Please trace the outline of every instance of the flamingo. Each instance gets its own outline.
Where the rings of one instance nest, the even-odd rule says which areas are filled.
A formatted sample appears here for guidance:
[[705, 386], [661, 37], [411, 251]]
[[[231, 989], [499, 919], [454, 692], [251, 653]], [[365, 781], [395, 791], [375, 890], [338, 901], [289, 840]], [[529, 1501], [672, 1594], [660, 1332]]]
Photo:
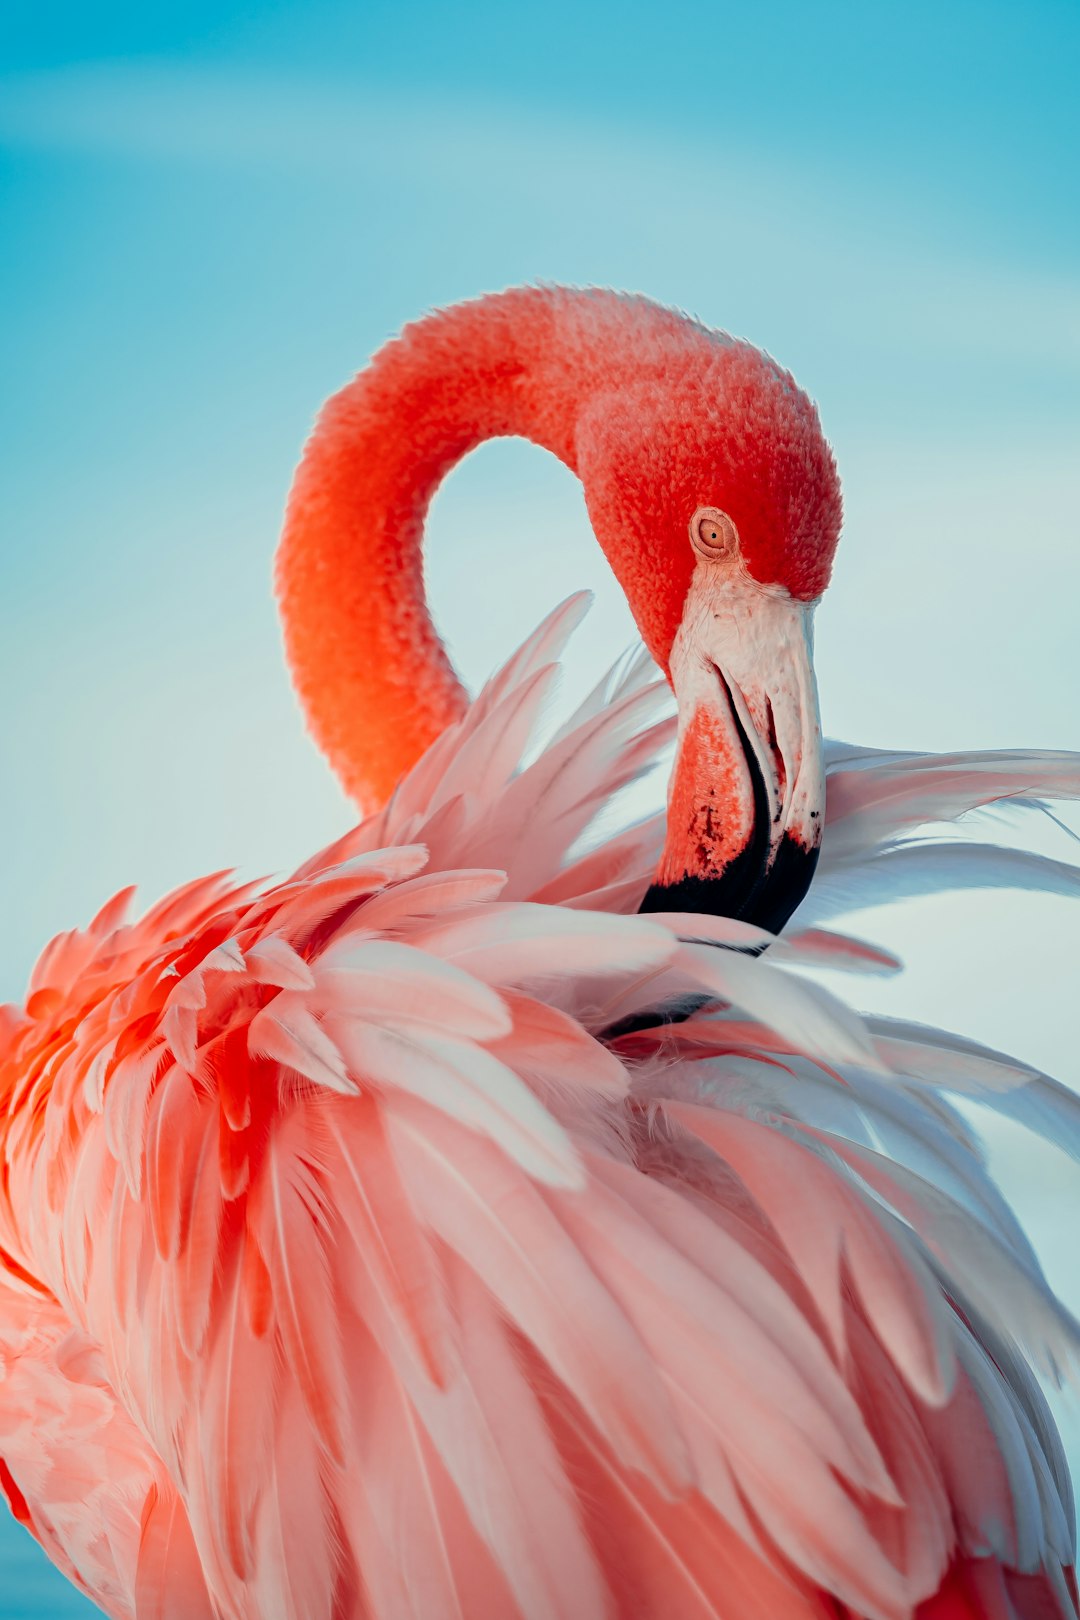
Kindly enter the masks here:
[[[1069, 887], [1076, 875], [1048, 859], [913, 836], [986, 803], [1080, 796], [1080, 760], [1067, 754], [903, 754], [822, 744], [811, 652], [812, 608], [827, 584], [842, 517], [838, 475], [814, 407], [787, 372], [755, 348], [637, 296], [545, 286], [515, 290], [437, 312], [403, 331], [323, 410], [292, 490], [276, 572], [288, 655], [311, 731], [363, 813], [359, 824], [286, 880], [266, 887], [203, 876], [128, 922], [129, 890], [43, 951], [23, 1006], [0, 1018], [0, 1481], [11, 1510], [65, 1574], [111, 1616], [171, 1620], [1054, 1620], [1077, 1614], [1070, 1480], [1037, 1378], [1066, 1368], [1079, 1342], [953, 1099], [973, 1096], [1067, 1142], [1080, 1139], [1073, 1094], [1014, 1059], [940, 1030], [857, 1015], [793, 966], [889, 970], [888, 954], [823, 925], [881, 895], [996, 881]], [[542, 745], [530, 742], [582, 601], [558, 608], [470, 704], [425, 608], [420, 549], [427, 502], [446, 470], [482, 439], [506, 433], [534, 439], [580, 476], [593, 528], [633, 608], [647, 652], [621, 664]], [[667, 815], [590, 836], [598, 815], [676, 739]]]

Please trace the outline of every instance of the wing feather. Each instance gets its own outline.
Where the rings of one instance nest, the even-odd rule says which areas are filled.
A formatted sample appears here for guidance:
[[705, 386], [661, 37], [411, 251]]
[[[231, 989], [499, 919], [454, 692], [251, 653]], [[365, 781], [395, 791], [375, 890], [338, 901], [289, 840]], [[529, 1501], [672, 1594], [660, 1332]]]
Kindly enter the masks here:
[[485, 1284], [503, 1312], [524, 1333], [581, 1404], [624, 1465], [646, 1473], [668, 1491], [690, 1483], [685, 1445], [652, 1361], [633, 1327], [526, 1175], [515, 1164], [483, 1140], [412, 1109], [394, 1107], [390, 1114], [391, 1136], [416, 1203], [427, 1222]]

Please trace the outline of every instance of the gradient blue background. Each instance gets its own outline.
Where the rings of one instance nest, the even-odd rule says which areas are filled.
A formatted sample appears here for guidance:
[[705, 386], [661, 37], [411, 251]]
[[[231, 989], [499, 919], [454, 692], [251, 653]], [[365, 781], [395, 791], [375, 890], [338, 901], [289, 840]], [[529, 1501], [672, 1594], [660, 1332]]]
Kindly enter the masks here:
[[[427, 306], [538, 277], [639, 288], [769, 347], [816, 393], [845, 478], [848, 519], [836, 579], [818, 619], [818, 663], [828, 730], [863, 741], [913, 746], [1080, 745], [1076, 627], [1080, 582], [1079, 9], [1074, 1], [1010, 4], [583, 4], [184, 4], [4, 7], [0, 28], [0, 549], [3, 566], [0, 996], [19, 998], [34, 954], [50, 933], [87, 919], [107, 892], [136, 879], [150, 895], [212, 866], [275, 872], [343, 828], [348, 809], [304, 737], [281, 666], [268, 569], [290, 472], [316, 407], [386, 336]], [[599, 594], [572, 661], [572, 684], [611, 659], [632, 634], [568, 473], [533, 449], [508, 443], [487, 447], [452, 476], [433, 509], [429, 577], [438, 617], [469, 680], [478, 681], [554, 601], [583, 582]], [[1076, 1084], [1079, 909], [1067, 900], [988, 895], [914, 904], [857, 922], [909, 958], [902, 981], [845, 988], [868, 1005], [939, 1021], [1020, 1053]], [[1080, 1307], [1080, 1175], [1062, 1156], [1019, 1131], [991, 1129], [991, 1149], [1060, 1289]], [[0, 1616], [86, 1614], [24, 1534], [0, 1519]], [[1048, 826], [1040, 847], [1075, 855], [1066, 833]], [[1076, 1406], [1061, 1408], [1076, 1445]]]

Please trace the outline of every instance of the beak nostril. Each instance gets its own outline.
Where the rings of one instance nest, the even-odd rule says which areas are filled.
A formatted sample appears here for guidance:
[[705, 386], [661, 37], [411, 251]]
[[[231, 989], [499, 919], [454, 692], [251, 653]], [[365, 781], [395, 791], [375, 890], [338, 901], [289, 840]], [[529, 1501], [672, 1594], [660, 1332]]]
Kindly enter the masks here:
[[[765, 694], [764, 700], [767, 728], [766, 740], [774, 762], [778, 800], [783, 803], [787, 784], [786, 763], [778, 741], [774, 709], [769, 695]], [[778, 807], [774, 821], [780, 821], [780, 811]]]

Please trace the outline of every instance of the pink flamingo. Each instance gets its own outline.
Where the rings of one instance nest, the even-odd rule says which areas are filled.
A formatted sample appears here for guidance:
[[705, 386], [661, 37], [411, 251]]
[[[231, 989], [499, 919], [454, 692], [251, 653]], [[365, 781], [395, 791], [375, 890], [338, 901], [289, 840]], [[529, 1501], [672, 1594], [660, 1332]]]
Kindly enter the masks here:
[[[1076, 1614], [1070, 1494], [1060, 1448], [1032, 1369], [1053, 1372], [1078, 1341], [948, 1094], [977, 1095], [1063, 1138], [1079, 1134], [1072, 1094], [1002, 1055], [922, 1026], [861, 1019], [787, 968], [792, 961], [887, 969], [889, 957], [815, 924], [879, 890], [990, 881], [1014, 881], [1018, 857], [910, 841], [911, 829], [997, 799], [1077, 795], [1080, 767], [1070, 755], [896, 755], [822, 747], [810, 650], [811, 607], [826, 585], [840, 523], [839, 482], [813, 407], [788, 374], [758, 351], [639, 298], [552, 288], [514, 291], [439, 313], [410, 328], [326, 407], [298, 474], [277, 569], [289, 655], [313, 732], [368, 818], [284, 883], [260, 889], [203, 877], [125, 924], [126, 893], [41, 955], [26, 1004], [0, 1020], [0, 1480], [12, 1510], [64, 1572], [113, 1617], [237, 1620], [842, 1620], [1040, 1620]], [[556, 612], [469, 706], [426, 614], [420, 556], [425, 507], [442, 474], [479, 440], [519, 433], [550, 449], [582, 477], [593, 526], [678, 702], [678, 748], [667, 816], [581, 847], [595, 815], [656, 757], [673, 732], [645, 659], [615, 673], [535, 755], [521, 760], [579, 602]], [[1032, 880], [1065, 883], [1064, 868], [1028, 859]]]

